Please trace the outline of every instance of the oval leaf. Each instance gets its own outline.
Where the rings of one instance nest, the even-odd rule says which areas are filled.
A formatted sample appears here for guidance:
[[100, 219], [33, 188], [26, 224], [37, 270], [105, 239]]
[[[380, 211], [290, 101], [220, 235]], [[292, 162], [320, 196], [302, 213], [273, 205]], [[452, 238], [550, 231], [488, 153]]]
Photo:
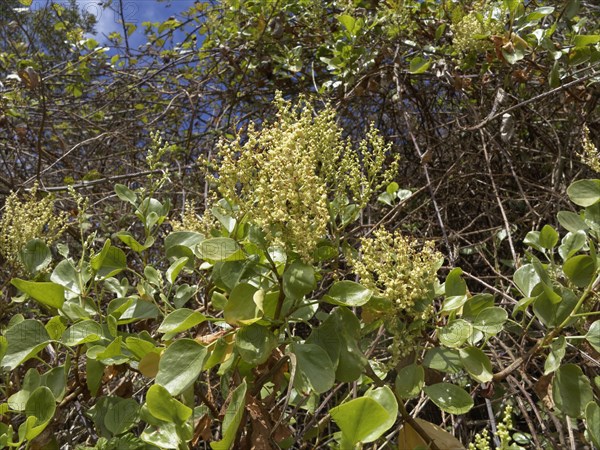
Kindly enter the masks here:
[[467, 412], [473, 407], [474, 403], [470, 395], [463, 389], [453, 384], [447, 383], [439, 383], [425, 387], [424, 390], [427, 396], [442, 410], [451, 414], [463, 414]]
[[358, 283], [346, 280], [345, 280], [334, 283], [327, 293], [322, 299], [332, 304], [354, 307], [365, 305], [370, 300], [372, 293], [370, 290]]
[[156, 376], [156, 383], [167, 389], [172, 396], [178, 395], [195, 382], [202, 369], [203, 364], [207, 354], [206, 348], [192, 339], [179, 339], [167, 348], [161, 358], [158, 372]]

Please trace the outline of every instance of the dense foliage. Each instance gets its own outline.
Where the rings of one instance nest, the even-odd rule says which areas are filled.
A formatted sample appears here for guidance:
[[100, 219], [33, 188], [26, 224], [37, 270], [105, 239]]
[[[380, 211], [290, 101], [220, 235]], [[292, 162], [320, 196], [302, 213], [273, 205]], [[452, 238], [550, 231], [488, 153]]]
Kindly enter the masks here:
[[[121, 2], [108, 3], [120, 16], [123, 33], [91, 37], [94, 18], [78, 11], [76, 1], [33, 8], [30, 0], [13, 0], [0, 4], [0, 192], [5, 200], [0, 220], [1, 302], [0, 315], [0, 447], [126, 449], [177, 448], [458, 448], [489, 449], [600, 447], [600, 293], [600, 190], [598, 149], [599, 8], [591, 2], [459, 1], [229, 1], [201, 3], [161, 23], [128, 24]], [[130, 37], [143, 30], [148, 41], [137, 49], [130, 45]]]

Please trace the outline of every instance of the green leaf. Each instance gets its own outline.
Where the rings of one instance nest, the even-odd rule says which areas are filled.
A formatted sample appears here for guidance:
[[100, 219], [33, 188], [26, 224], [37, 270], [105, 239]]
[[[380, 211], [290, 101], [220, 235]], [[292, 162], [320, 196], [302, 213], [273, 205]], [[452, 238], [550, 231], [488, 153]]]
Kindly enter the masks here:
[[20, 3], [25, 6], [29, 7], [32, 3], [33, 0], [19, 0]]
[[508, 318], [508, 313], [502, 308], [498, 307], [484, 308], [472, 321], [473, 328], [489, 335], [494, 335], [502, 331], [504, 324]]
[[559, 239], [559, 235], [553, 227], [549, 225], [545, 225], [540, 232], [539, 238], [539, 242], [542, 247], [549, 250], [553, 249], [557, 244]]
[[595, 277], [596, 268], [595, 259], [588, 255], [579, 255], [569, 258], [563, 265], [563, 270], [565, 274], [577, 287], [586, 287]]
[[354, 29], [357, 22], [353, 17], [347, 14], [343, 14], [338, 17], [339, 22], [344, 26], [349, 33], [354, 34], [355, 34]]
[[15, 287], [43, 305], [58, 309], [62, 308], [65, 299], [64, 294], [64, 287], [53, 282], [38, 282], [28, 281], [17, 278], [13, 278], [11, 282]]
[[195, 249], [198, 244], [202, 242], [205, 238], [203, 234], [195, 232], [187, 231], [180, 231], [171, 233], [165, 238], [165, 242], [164, 244], [167, 251], [172, 248], [180, 246], [185, 247], [191, 250]]
[[247, 283], [238, 283], [231, 292], [224, 309], [224, 317], [227, 322], [232, 325], [246, 325], [258, 321], [263, 315], [263, 307], [264, 291], [253, 286]]
[[137, 195], [131, 190], [126, 186], [122, 184], [115, 184], [115, 192], [120, 200], [128, 202], [136, 207], [137, 201]]
[[24, 411], [27, 403], [33, 391], [39, 387], [41, 383], [41, 378], [38, 371], [33, 368], [27, 369], [27, 371], [21, 383], [20, 390], [12, 395], [7, 399], [7, 403], [10, 408], [16, 411]]
[[91, 396], [96, 396], [101, 385], [105, 367], [103, 363], [90, 358], [86, 358], [86, 385]]
[[566, 340], [564, 336], [560, 336], [552, 342], [550, 352], [545, 362], [544, 369], [544, 375], [547, 375], [555, 371], [559, 368], [561, 362], [565, 355], [566, 351]]
[[296, 378], [300, 381], [303, 381], [310, 386], [315, 393], [320, 394], [325, 392], [332, 388], [335, 382], [335, 369], [327, 352], [319, 346], [315, 344], [291, 344], [290, 351], [296, 356], [297, 368]]
[[568, 211], [561, 211], [557, 213], [557, 218], [560, 224], [568, 231], [573, 232], [577, 232], [581, 230], [586, 230], [589, 228], [585, 222], [578, 214]]
[[434, 348], [427, 350], [423, 362], [424, 366], [428, 367], [428, 368], [448, 373], [456, 373], [462, 370], [462, 366], [460, 357], [457, 351], [435, 346]]
[[361, 375], [367, 363], [367, 361], [360, 348], [358, 341], [360, 338], [360, 322], [354, 313], [345, 307], [339, 307], [330, 314], [335, 322], [337, 331], [340, 338], [340, 349], [338, 365], [336, 369], [336, 380], [344, 382], [349, 382], [357, 380]]
[[166, 277], [168, 281], [173, 285], [177, 277], [181, 271], [187, 264], [190, 258], [186, 257], [181, 257], [174, 261], [166, 271]]
[[166, 422], [171, 422], [177, 424], [181, 424], [188, 420], [192, 414], [193, 410], [172, 397], [172, 396], [168, 390], [159, 384], [153, 384], [148, 390], [146, 396], [146, 404], [150, 413], [156, 418]]
[[517, 287], [521, 292], [523, 296], [530, 297], [533, 290], [540, 282], [541, 280], [534, 267], [532, 264], [527, 264], [522, 266], [515, 272], [513, 276], [513, 280]]
[[451, 414], [463, 414], [467, 412], [473, 407], [474, 403], [470, 395], [463, 389], [453, 384], [443, 382], [424, 387], [425, 394], [442, 410]]
[[469, 338], [473, 333], [473, 327], [471, 323], [459, 318], [450, 322], [439, 331], [438, 336], [439, 339], [442, 344], [447, 347], [456, 348], [461, 347]]
[[132, 250], [137, 253], [140, 253], [152, 246], [154, 242], [154, 238], [150, 237], [147, 240], [144, 244], [139, 243], [131, 234], [130, 232], [120, 231], [114, 234], [114, 235]]
[[563, 238], [560, 246], [559, 247], [558, 252], [564, 262], [584, 247], [586, 240], [586, 234], [584, 230], [580, 230], [576, 232], [570, 232], [566, 234]]
[[179, 333], [195, 326], [205, 321], [206, 317], [200, 313], [186, 308], [181, 308], [170, 313], [162, 322], [157, 331], [165, 334], [162, 338], [162, 340], [169, 340]]
[[172, 396], [178, 395], [195, 382], [202, 369], [203, 364], [207, 354], [207, 349], [193, 339], [179, 339], [169, 346], [163, 354], [160, 360], [159, 368], [156, 378], [156, 383], [167, 389]]
[[106, 438], [110, 438], [126, 431], [133, 427], [137, 421], [140, 406], [136, 401], [131, 398], [127, 399], [114, 396], [103, 396], [98, 399], [93, 407], [89, 409], [86, 413], [92, 420], [100, 435]]
[[222, 433], [223, 439], [217, 442], [213, 442], [210, 444], [213, 450], [229, 450], [234, 442], [245, 408], [245, 400], [247, 388], [247, 384], [244, 380], [233, 392], [231, 396], [231, 400], [226, 411], [222, 426]]
[[367, 303], [372, 298], [372, 291], [358, 283], [352, 281], [344, 280], [334, 283], [327, 293], [323, 298], [323, 300], [329, 303], [343, 306], [354, 307], [361, 306]]
[[241, 249], [235, 240], [229, 238], [222, 237], [218, 238], [213, 238], [204, 240], [195, 247], [194, 252], [198, 258], [211, 262], [243, 260], [245, 257]]
[[569, 315], [577, 303], [577, 299], [573, 293], [569, 294], [569, 290], [563, 290], [563, 296], [557, 303], [549, 297], [546, 290], [537, 296], [533, 305], [533, 311], [537, 318], [547, 327], [553, 327], [558, 325], [564, 321]]
[[398, 413], [398, 403], [392, 390], [387, 386], [382, 386], [384, 387], [371, 388], [365, 393], [365, 397], [374, 399], [376, 401], [387, 411], [388, 415], [387, 420], [380, 424], [379, 428], [369, 438], [375, 440], [377, 439], [393, 426], [397, 419]]
[[243, 360], [252, 365], [258, 365], [267, 361], [277, 344], [277, 340], [274, 334], [267, 328], [256, 324], [252, 324], [244, 327], [236, 333], [235, 344], [236, 348]]
[[28, 440], [32, 440], [43, 431], [54, 416], [56, 405], [54, 397], [48, 387], [44, 386], [40, 386], [32, 392], [26, 404], [25, 410], [26, 416], [35, 418], [34, 426], [28, 429], [25, 436]]
[[44, 241], [37, 239], [33, 239], [28, 242], [20, 252], [20, 258], [28, 272], [34, 275], [36, 274], [48, 266], [52, 260], [52, 256], [50, 250]]
[[65, 331], [61, 337], [61, 341], [64, 345], [71, 346], [79, 345], [85, 343], [94, 342], [102, 339], [103, 332], [100, 324], [92, 320], [84, 320], [74, 324]]
[[43, 324], [37, 320], [27, 319], [12, 326], [6, 331], [5, 336], [8, 343], [5, 354], [0, 364], [8, 370], [13, 370], [25, 361], [36, 355], [41, 350], [49, 343], [50, 338]]
[[396, 393], [402, 398], [407, 399], [411, 399], [419, 395], [423, 388], [425, 381], [425, 375], [424, 368], [420, 365], [414, 363], [405, 367], [404, 367], [399, 370], [395, 382]]
[[465, 281], [461, 278], [462, 269], [456, 268], [450, 272], [446, 278], [445, 285], [445, 294], [447, 297], [462, 296], [467, 294], [467, 289]]
[[285, 271], [283, 275], [283, 289], [286, 296], [295, 299], [300, 299], [311, 292], [316, 286], [315, 273], [313, 267], [300, 261], [294, 261]]
[[424, 58], [420, 56], [416, 56], [410, 60], [409, 67], [409, 73], [415, 75], [425, 73], [431, 65], [432, 61]]
[[600, 320], [596, 320], [590, 327], [586, 335], [586, 339], [594, 349], [598, 352], [600, 352]]
[[600, 200], [600, 179], [587, 179], [585, 180], [580, 180], [573, 183], [567, 188], [567, 193], [572, 202], [579, 206], [586, 207], [593, 205]]
[[586, 407], [585, 414], [586, 428], [595, 446], [600, 448], [600, 406], [594, 402], [590, 402]]
[[481, 383], [486, 383], [492, 380], [493, 376], [491, 363], [489, 359], [482, 350], [476, 347], [469, 347], [464, 349], [459, 349], [459, 354], [463, 366], [472, 378]]
[[585, 46], [597, 44], [600, 40], [600, 35], [576, 35], [573, 40], [575, 47], [585, 47]]
[[580, 367], [574, 364], [567, 364], [560, 367], [555, 373], [552, 383], [552, 396], [557, 409], [564, 414], [573, 418], [583, 418], [586, 406], [590, 402], [594, 401], [593, 393], [589, 379], [583, 373]]
[[354, 399], [330, 410], [331, 416], [340, 429], [344, 438], [353, 445], [363, 442], [372, 442], [379, 438], [387, 429], [382, 429], [382, 424], [385, 424], [389, 417], [388, 411], [377, 401], [367, 396]]

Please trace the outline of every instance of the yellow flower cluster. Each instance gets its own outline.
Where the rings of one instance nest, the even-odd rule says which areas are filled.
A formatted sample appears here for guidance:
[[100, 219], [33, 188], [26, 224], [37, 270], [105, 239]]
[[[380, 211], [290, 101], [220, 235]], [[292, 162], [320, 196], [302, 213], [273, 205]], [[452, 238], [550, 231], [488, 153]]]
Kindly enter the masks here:
[[334, 198], [347, 195], [362, 208], [376, 190], [390, 181], [397, 169], [396, 160], [385, 170], [385, 161], [391, 149], [372, 126], [366, 138], [355, 150], [349, 141], [342, 138], [342, 130], [335, 122], [335, 111], [329, 107], [315, 115], [304, 98], [295, 106], [284, 100], [278, 94], [275, 101], [278, 112], [274, 123], [264, 125], [260, 132], [251, 124], [245, 136], [239, 136], [235, 141], [221, 141], [218, 146], [220, 163], [217, 176], [212, 177], [223, 197], [240, 208], [240, 212], [265, 230], [269, 239], [296, 252], [306, 261], [311, 261], [318, 241], [326, 235], [329, 218], [328, 203]]
[[391, 233], [382, 227], [374, 231], [372, 238], [362, 238], [361, 243], [361, 257], [351, 261], [355, 272], [361, 279], [361, 283], [381, 296], [393, 302], [398, 310], [411, 311], [417, 302], [426, 301], [430, 296], [431, 290], [437, 278], [436, 274], [444, 257], [435, 250], [433, 241], [427, 241], [422, 245], [414, 239], [404, 236], [398, 231]]
[[174, 219], [170, 222], [173, 228], [173, 231], [194, 231], [202, 234], [210, 238], [210, 232], [218, 226], [218, 222], [215, 217], [211, 214], [210, 209], [205, 209], [204, 213], [201, 216], [196, 213], [196, 204], [192, 201], [186, 201], [183, 210], [180, 221]]
[[598, 173], [600, 173], [600, 153], [592, 141], [590, 137], [590, 132], [588, 126], [584, 125], [582, 133], [582, 152], [580, 155], [581, 161], [588, 166], [593, 170]]
[[501, 23], [492, 17], [492, 6], [485, 4], [488, 2], [482, 1], [475, 4], [469, 13], [462, 16], [452, 27], [453, 35], [453, 45], [460, 53], [467, 53], [473, 50], [479, 51], [491, 47], [491, 41], [485, 38], [504, 33], [503, 27]]
[[491, 450], [490, 437], [487, 429], [484, 429], [481, 434], [476, 434], [474, 439], [474, 443], [469, 443], [468, 450]]
[[10, 264], [16, 267], [22, 267], [20, 259], [20, 252], [29, 241], [36, 238], [42, 240], [48, 245], [57, 240], [65, 230], [67, 225], [67, 218], [65, 213], [56, 214], [54, 210], [54, 199], [49, 196], [37, 199], [37, 186], [34, 186], [24, 201], [19, 200], [16, 193], [11, 193], [6, 200], [2, 217], [0, 221], [0, 252]]
[[393, 314], [385, 317], [387, 327], [394, 339], [391, 349], [393, 363], [411, 353], [416, 347], [424, 326], [433, 314], [432, 301], [437, 272], [443, 260], [442, 255], [434, 249], [434, 244], [430, 240], [420, 245], [416, 240], [403, 236], [398, 232], [390, 233], [382, 227], [374, 231], [372, 238], [362, 238], [360, 258], [349, 260], [355, 272], [360, 278], [362, 284], [393, 304]]

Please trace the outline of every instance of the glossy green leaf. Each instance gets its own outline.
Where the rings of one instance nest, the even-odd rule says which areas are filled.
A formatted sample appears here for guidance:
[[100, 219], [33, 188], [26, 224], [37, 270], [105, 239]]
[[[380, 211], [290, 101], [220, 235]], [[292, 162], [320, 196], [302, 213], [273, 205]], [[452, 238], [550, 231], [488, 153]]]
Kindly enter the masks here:
[[172, 396], [178, 395], [186, 389], [196, 381], [202, 369], [207, 353], [207, 349], [193, 339], [179, 339], [169, 346], [162, 355], [159, 366], [159, 370], [156, 376], [156, 383], [167, 389]]
[[320, 326], [313, 328], [311, 333], [306, 342], [306, 344], [314, 344], [319, 346], [326, 351], [335, 370], [338, 366], [343, 336], [340, 336], [337, 325], [337, 317], [330, 315], [326, 320], [322, 322]]
[[85, 269], [80, 271], [70, 260], [62, 260], [54, 269], [50, 277], [51, 281], [62, 286], [67, 290], [79, 296], [83, 291], [87, 282], [91, 277], [91, 273], [87, 272]]
[[294, 261], [285, 271], [283, 275], [283, 289], [286, 296], [295, 299], [300, 299], [311, 292], [316, 287], [315, 272], [313, 267], [300, 261]]
[[41, 377], [38, 371], [33, 368], [29, 368], [21, 382], [20, 390], [12, 395], [6, 400], [8, 405], [12, 410], [19, 411], [24, 411], [28, 400], [35, 389], [39, 387], [41, 383]]
[[32, 4], [33, 0], [19, 0], [20, 3], [25, 6], [30, 6]]
[[409, 399], [414, 398], [420, 394], [423, 388], [425, 381], [425, 375], [424, 368], [420, 365], [414, 363], [399, 369], [395, 382], [395, 389], [400, 398]]
[[292, 344], [289, 349], [296, 357], [297, 369], [296, 377], [300, 380], [309, 385], [315, 393], [320, 394], [326, 392], [331, 389], [335, 382], [335, 370], [330, 358], [326, 351], [316, 344]]
[[340, 337], [340, 348], [338, 365], [336, 369], [336, 380], [346, 382], [356, 381], [361, 375], [365, 366], [367, 361], [359, 345], [360, 333], [360, 322], [354, 313], [345, 307], [339, 307], [331, 313], [331, 315], [336, 324], [336, 328]]
[[481, 383], [486, 383], [492, 380], [493, 376], [491, 363], [489, 359], [482, 350], [476, 347], [469, 347], [464, 349], [459, 349], [459, 355], [463, 366], [472, 378]]
[[245, 408], [245, 400], [247, 389], [247, 385], [244, 380], [233, 392], [231, 396], [231, 400], [227, 408], [222, 425], [222, 440], [217, 442], [212, 442], [210, 445], [213, 450], [230, 450], [231, 447], [235, 439]]
[[153, 245], [155, 239], [150, 238], [143, 244], [139, 243], [129, 232], [122, 231], [115, 233], [114, 237], [116, 237], [132, 250], [137, 253], [140, 253], [149, 248]]
[[498, 307], [484, 308], [472, 321], [473, 328], [487, 334], [492, 335], [499, 333], [503, 328], [504, 324], [508, 318], [508, 313], [502, 308]]
[[174, 398], [166, 388], [158, 384], [153, 384], [148, 390], [146, 394], [146, 404], [150, 413], [156, 418], [166, 422], [171, 422], [176, 424], [180, 424], [188, 420], [191, 416], [193, 411], [188, 407]]
[[330, 412], [332, 418], [340, 429], [345, 440], [354, 445], [362, 442], [366, 443], [371, 442], [379, 438], [387, 429], [382, 429], [382, 424], [386, 423], [389, 417], [388, 411], [378, 402], [372, 398], [368, 397], [360, 397], [340, 405], [331, 409]]
[[425, 394], [442, 410], [451, 414], [464, 414], [470, 410], [474, 404], [473, 400], [469, 394], [463, 389], [453, 384], [444, 382], [424, 387]]
[[204, 260], [212, 262], [242, 260], [246, 258], [236, 241], [230, 238], [220, 237], [222, 238], [212, 238], [204, 240], [193, 249], [197, 257]]
[[246, 283], [239, 283], [231, 292], [224, 309], [224, 317], [227, 322], [232, 325], [241, 325], [250, 324], [259, 320], [263, 315], [263, 307], [264, 291]]
[[564, 414], [573, 418], [583, 418], [586, 406], [594, 399], [593, 393], [589, 379], [584, 374], [580, 367], [574, 364], [564, 364], [555, 373], [552, 383], [552, 397], [557, 409]]
[[100, 362], [90, 358], [86, 358], [86, 385], [91, 396], [96, 396], [101, 385], [105, 366]]
[[569, 294], [568, 290], [563, 290], [563, 296], [558, 303], [549, 298], [546, 292], [544, 292], [535, 298], [535, 301], [533, 305], [533, 311], [537, 318], [547, 327], [554, 327], [562, 323], [569, 315], [577, 303], [577, 298], [573, 293]]
[[372, 291], [358, 283], [352, 281], [345, 280], [334, 283], [327, 293], [323, 298], [324, 301], [333, 304], [354, 307], [361, 306], [367, 303], [370, 299], [372, 295]]
[[552, 342], [549, 354], [545, 362], [544, 369], [544, 375], [547, 375], [555, 371], [559, 368], [561, 362], [565, 355], [566, 351], [566, 340], [564, 336], [560, 336]]
[[574, 41], [575, 48], [576, 47], [583, 47], [596, 44], [600, 42], [600, 34], [590, 35], [585, 35], [581, 34], [575, 36], [573, 41]]
[[86, 343], [98, 341], [102, 338], [102, 329], [99, 323], [92, 320], [84, 320], [74, 324], [65, 331], [62, 335], [61, 340], [64, 345], [70, 346], [74, 346]]
[[558, 249], [558, 252], [564, 262], [583, 248], [586, 242], [586, 234], [584, 230], [580, 230], [576, 232], [570, 232], [565, 235], [562, 240], [561, 244]]
[[467, 288], [466, 283], [461, 276], [463, 270], [459, 268], [455, 268], [450, 272], [446, 278], [445, 283], [445, 293], [446, 297], [463, 296], [467, 294]]
[[206, 317], [200, 313], [186, 308], [181, 308], [170, 313], [162, 322], [157, 331], [161, 333], [165, 333], [161, 340], [169, 340], [179, 333], [195, 326], [205, 321]]
[[595, 446], [600, 448], [600, 406], [595, 402], [590, 402], [586, 407], [585, 414], [586, 428]]
[[50, 338], [43, 324], [37, 320], [27, 319], [12, 326], [6, 331], [5, 336], [8, 343], [6, 348], [6, 352], [0, 364], [8, 370], [13, 370], [25, 361], [36, 355], [41, 350], [49, 343]]
[[457, 348], [462, 346], [469, 338], [473, 333], [473, 327], [471, 323], [462, 319], [458, 319], [450, 322], [438, 331], [438, 337], [441, 343], [446, 347]]
[[257, 324], [253, 324], [244, 327], [236, 333], [235, 344], [236, 348], [243, 360], [252, 365], [258, 365], [266, 362], [277, 344], [277, 340], [274, 334], [267, 328]]
[[587, 179], [573, 182], [567, 189], [567, 193], [572, 202], [580, 206], [585, 207], [591, 206], [600, 200], [600, 179]]
[[540, 282], [541, 280], [535, 269], [532, 264], [527, 264], [522, 266], [516, 270], [513, 276], [513, 280], [516, 285], [521, 292], [525, 297], [530, 297], [533, 290]]
[[67, 384], [67, 377], [70, 366], [70, 360], [67, 364], [57, 366], [44, 373], [40, 378], [40, 384], [49, 388], [57, 402], [62, 401], [66, 392]]
[[45, 386], [40, 386], [32, 392], [28, 400], [25, 408], [25, 412], [28, 417], [33, 417], [36, 419], [33, 426], [29, 428], [26, 434], [26, 437], [29, 441], [33, 439], [43, 431], [54, 416], [56, 408], [56, 403], [51, 391]]
[[58, 309], [62, 308], [65, 298], [64, 287], [58, 284], [51, 282], [40, 282], [28, 281], [17, 278], [13, 278], [10, 283], [15, 286], [15, 287], [43, 305]]
[[166, 277], [168, 281], [172, 284], [174, 283], [177, 277], [181, 271], [186, 265], [190, 259], [187, 257], [181, 257], [174, 261], [166, 271]]
[[427, 350], [423, 361], [423, 365], [431, 369], [437, 370], [448, 373], [456, 373], [462, 370], [462, 366], [460, 357], [457, 351], [435, 346], [434, 348]]
[[102, 279], [104, 279], [115, 276], [127, 268], [127, 261], [125, 253], [119, 247], [110, 246], [105, 255], [97, 272], [97, 275]]
[[549, 250], [553, 249], [557, 244], [559, 239], [559, 235], [553, 227], [549, 225], [545, 225], [540, 232], [539, 238], [539, 242], [542, 247]]
[[27, 243], [20, 252], [20, 257], [21, 261], [29, 273], [34, 274], [34, 275], [48, 266], [52, 260], [52, 256], [50, 250], [44, 241], [38, 239], [34, 239], [27, 242]]
[[424, 73], [428, 70], [431, 65], [432, 61], [424, 58], [420, 56], [416, 56], [411, 59], [409, 65], [409, 73], [415, 75]]
[[382, 386], [384, 387], [371, 388], [363, 395], [367, 398], [371, 398], [378, 402], [386, 411], [388, 414], [387, 420], [381, 423], [378, 430], [375, 431], [372, 435], [368, 437], [368, 441], [375, 440], [377, 439], [393, 426], [398, 417], [398, 402], [392, 390], [387, 386]]
[[120, 200], [128, 202], [136, 207], [137, 199], [137, 195], [131, 190], [126, 186], [122, 184], [115, 184], [115, 192]]
[[598, 352], [600, 352], [600, 320], [596, 320], [590, 327], [586, 335], [586, 339], [593, 348]]
[[581, 216], [575, 213], [568, 211], [561, 211], [557, 213], [557, 218], [559, 222], [567, 231], [572, 232], [576, 232], [582, 230], [586, 230], [589, 228]]
[[596, 266], [595, 259], [588, 255], [579, 255], [569, 258], [563, 265], [563, 271], [572, 282], [578, 287], [586, 287], [595, 278]]

